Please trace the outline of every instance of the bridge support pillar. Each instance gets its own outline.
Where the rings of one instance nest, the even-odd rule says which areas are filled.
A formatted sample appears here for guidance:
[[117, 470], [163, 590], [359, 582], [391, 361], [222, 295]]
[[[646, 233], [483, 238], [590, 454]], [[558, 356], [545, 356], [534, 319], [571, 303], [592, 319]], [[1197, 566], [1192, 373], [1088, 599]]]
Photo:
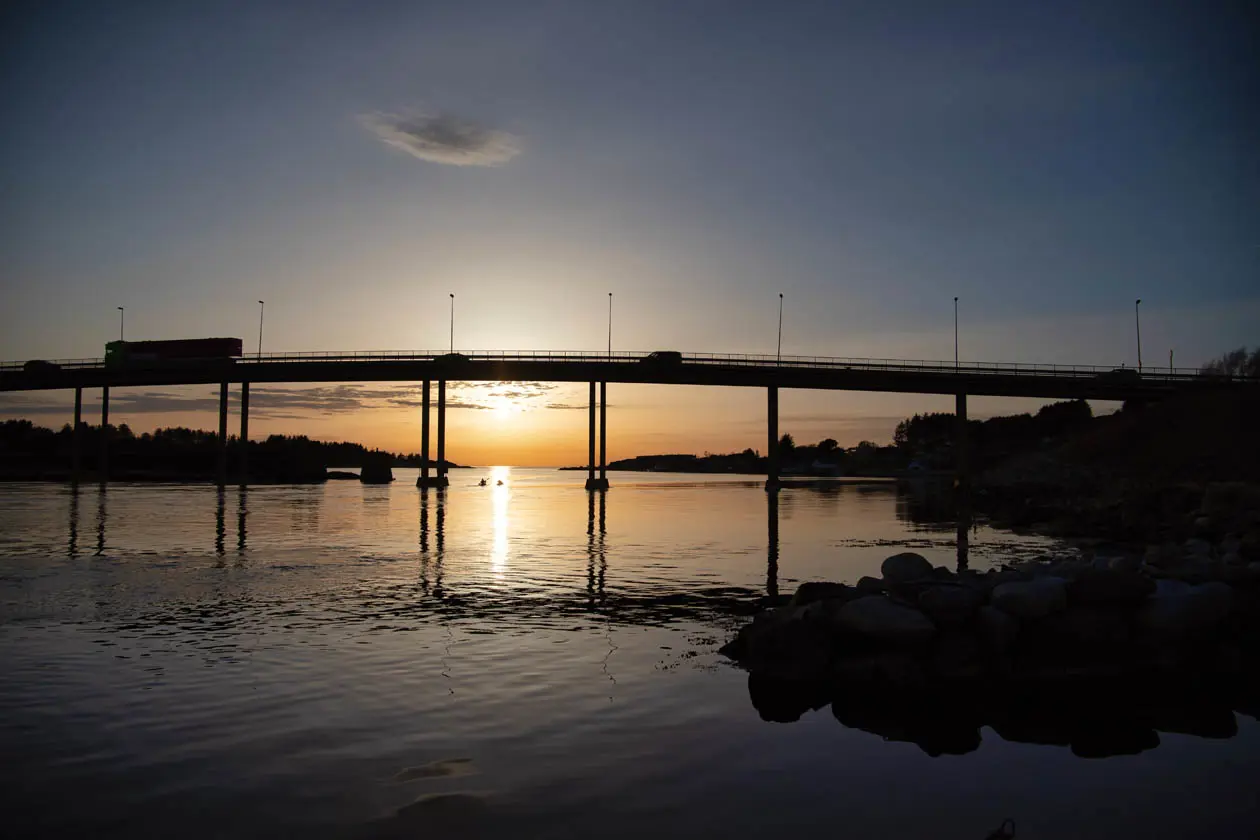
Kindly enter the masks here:
[[417, 480], [417, 487], [426, 488], [442, 486], [437, 477], [430, 475], [431, 380], [424, 380], [422, 392], [422, 420], [421, 473]]
[[219, 424], [217, 444], [217, 458], [216, 481], [219, 487], [224, 487], [227, 482], [227, 451], [228, 397], [228, 382], [221, 382], [219, 401]]
[[955, 450], [956, 484], [960, 492], [965, 495], [969, 489], [970, 481], [969, 445], [968, 440], [967, 395], [959, 392], [956, 396], [956, 426], [954, 446]]
[[239, 442], [240, 454], [237, 467], [239, 485], [243, 487], [248, 485], [249, 473], [248, 465], [249, 457], [249, 382], [243, 381], [241, 385], [240, 426]]
[[[601, 456], [600, 477], [596, 478], [596, 389], [596, 382], [592, 381], [589, 383], [588, 446], [588, 477], [585, 484], [585, 490], [604, 490], [608, 487], [602, 455], [607, 451], [601, 446]], [[606, 428], [606, 424], [601, 423], [602, 427]]]
[[71, 480], [75, 485], [81, 480], [81, 449], [82, 435], [81, 431], [82, 421], [82, 387], [75, 387], [74, 419], [72, 429], [71, 446]]
[[446, 405], [446, 380], [438, 380], [437, 415], [437, 473], [435, 487], [447, 487], [449, 483], [447, 472], [447, 465], [445, 444], [446, 434], [446, 421], [445, 417]]
[[777, 491], [780, 487], [780, 451], [778, 431], [778, 386], [769, 386], [767, 390], [768, 397], [767, 410], [768, 449], [767, 456], [767, 478], [765, 486], [766, 491]]
[[100, 483], [104, 484], [108, 481], [109, 469], [108, 463], [110, 430], [109, 423], [109, 386], [102, 386], [101, 423], [97, 469]]

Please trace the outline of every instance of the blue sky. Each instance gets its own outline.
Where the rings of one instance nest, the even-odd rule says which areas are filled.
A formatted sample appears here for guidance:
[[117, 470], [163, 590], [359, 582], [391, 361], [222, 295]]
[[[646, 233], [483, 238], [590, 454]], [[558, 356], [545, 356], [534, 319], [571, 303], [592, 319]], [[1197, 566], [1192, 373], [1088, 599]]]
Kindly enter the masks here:
[[[490, 3], [310, 2], [11, 3], [4, 13], [0, 87], [7, 120], [0, 142], [0, 276], [5, 302], [0, 358], [96, 356], [117, 331], [117, 305], [127, 305], [129, 338], [238, 335], [256, 343], [257, 298], [267, 299], [267, 349], [434, 349], [446, 345], [449, 292], [457, 293], [456, 344], [465, 349], [599, 348], [605, 342], [607, 292], [615, 293], [614, 344], [621, 349], [774, 352], [778, 293], [786, 295], [784, 353], [921, 358], [952, 355], [952, 296], [961, 297], [964, 358], [1135, 364], [1132, 300], [1142, 297], [1144, 353], [1190, 365], [1255, 338], [1260, 316], [1260, 182], [1256, 26], [1241, 3], [727, 3], [723, 2]], [[839, 417], [875, 411], [854, 395], [833, 405]]]

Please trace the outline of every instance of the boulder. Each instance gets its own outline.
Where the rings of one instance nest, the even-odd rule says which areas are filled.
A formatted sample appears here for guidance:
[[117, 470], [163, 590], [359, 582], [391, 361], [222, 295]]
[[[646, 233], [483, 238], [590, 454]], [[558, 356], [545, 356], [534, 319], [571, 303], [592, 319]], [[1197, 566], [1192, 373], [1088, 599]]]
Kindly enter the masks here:
[[857, 590], [844, 584], [820, 581], [808, 581], [801, 584], [797, 589], [790, 602], [790, 606], [796, 607], [805, 606], [814, 602], [834, 598], [844, 598]]
[[1068, 602], [1073, 605], [1124, 605], [1135, 606], [1140, 604], [1157, 589], [1154, 580], [1135, 571], [1125, 571], [1110, 569], [1093, 569], [1067, 584], [1067, 594]]
[[1140, 630], [1158, 639], [1178, 639], [1189, 635], [1209, 632], [1219, 627], [1228, 619], [1233, 605], [1234, 593], [1229, 585], [1214, 581], [1165, 594], [1158, 593], [1144, 604], [1135, 617], [1135, 626]]
[[1108, 568], [1113, 571], [1122, 572], [1136, 572], [1140, 567], [1143, 559], [1135, 555], [1123, 555], [1110, 558]]
[[917, 659], [905, 653], [896, 651], [883, 651], [875, 653], [841, 658], [833, 664], [832, 673], [835, 679], [847, 683], [868, 683], [885, 684], [898, 688], [913, 688], [921, 686], [926, 683], [927, 675]]
[[991, 597], [992, 605], [1020, 619], [1033, 619], [1045, 617], [1063, 609], [1066, 604], [1066, 588], [1061, 578], [1045, 577], [1023, 582], [1010, 582], [1001, 584], [994, 588]]
[[892, 602], [881, 596], [872, 595], [862, 597], [844, 604], [836, 614], [837, 624], [844, 629], [862, 636], [890, 644], [909, 645], [923, 644], [931, 641], [936, 632], [936, 627], [930, 619], [917, 609]]
[[966, 624], [974, 615], [976, 610], [984, 604], [985, 597], [982, 592], [969, 586], [953, 585], [938, 585], [925, 590], [918, 596], [918, 608], [939, 626]]
[[1123, 614], [1116, 610], [1097, 606], [1077, 606], [1051, 616], [1038, 623], [1037, 633], [1042, 639], [1058, 648], [1081, 648], [1090, 651], [1103, 651], [1123, 646], [1129, 639], [1128, 624]]
[[1197, 556], [1210, 557], [1211, 553], [1211, 543], [1204, 539], [1192, 538], [1186, 540], [1183, 546], [1184, 553], [1191, 556]]
[[864, 576], [857, 581], [856, 589], [864, 594], [877, 594], [882, 593], [886, 590], [886, 586], [882, 580], [869, 576]]
[[896, 584], [905, 583], [930, 577], [933, 571], [932, 565], [921, 555], [911, 552], [905, 552], [888, 557], [881, 565], [881, 571], [884, 581], [889, 584]]
[[394, 478], [389, 457], [369, 457], [364, 460], [360, 471], [359, 480], [365, 484], [386, 484], [392, 482]]
[[1020, 628], [1018, 620], [1006, 612], [986, 604], [978, 609], [976, 615], [976, 626], [979, 637], [985, 648], [991, 653], [1001, 655], [1010, 652], [1018, 638]]
[[953, 630], [941, 634], [934, 646], [931, 662], [933, 672], [944, 679], [971, 679], [983, 675], [983, 666], [981, 646], [975, 635], [969, 632], [958, 630]]

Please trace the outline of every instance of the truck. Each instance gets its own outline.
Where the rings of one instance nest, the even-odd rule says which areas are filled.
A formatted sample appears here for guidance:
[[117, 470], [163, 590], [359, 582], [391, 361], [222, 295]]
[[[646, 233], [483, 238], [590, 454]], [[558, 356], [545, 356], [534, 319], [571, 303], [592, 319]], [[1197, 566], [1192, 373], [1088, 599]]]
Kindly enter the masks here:
[[125, 341], [121, 340], [108, 342], [105, 349], [105, 364], [110, 367], [127, 366], [164, 366], [172, 364], [183, 364], [213, 360], [230, 362], [243, 354], [243, 341], [239, 338], [217, 338], [208, 338], [142, 341]]

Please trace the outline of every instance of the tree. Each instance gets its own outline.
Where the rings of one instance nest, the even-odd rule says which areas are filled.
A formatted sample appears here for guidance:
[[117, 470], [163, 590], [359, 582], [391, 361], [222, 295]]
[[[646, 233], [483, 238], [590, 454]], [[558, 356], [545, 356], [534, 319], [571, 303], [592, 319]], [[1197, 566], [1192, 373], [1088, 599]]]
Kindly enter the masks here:
[[1246, 347], [1240, 347], [1221, 356], [1209, 362], [1200, 368], [1200, 373], [1208, 375], [1230, 377], [1246, 376], [1253, 377], [1260, 377], [1260, 346], [1248, 354]]
[[779, 445], [781, 455], [789, 455], [793, 453], [795, 449], [795, 443], [791, 434], [786, 433], [780, 438]]
[[827, 455], [834, 453], [838, 447], [838, 443], [835, 439], [827, 438], [817, 443], [817, 449], [820, 454]]

